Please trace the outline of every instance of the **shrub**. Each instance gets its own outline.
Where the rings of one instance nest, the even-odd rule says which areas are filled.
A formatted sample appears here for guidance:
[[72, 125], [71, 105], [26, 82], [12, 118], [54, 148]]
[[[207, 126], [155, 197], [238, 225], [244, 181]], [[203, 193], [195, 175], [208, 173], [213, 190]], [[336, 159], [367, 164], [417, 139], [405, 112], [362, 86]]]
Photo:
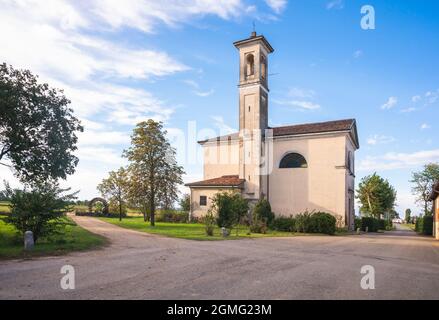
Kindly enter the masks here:
[[253, 212], [253, 219], [260, 220], [264, 222], [265, 222], [265, 224], [270, 226], [274, 220], [275, 216], [271, 209], [271, 205], [267, 199], [260, 199], [255, 206]]
[[310, 232], [310, 226], [311, 212], [310, 214], [307, 210], [306, 212], [299, 214], [295, 216], [295, 228], [297, 232], [306, 233]]
[[[106, 213], [100, 212], [93, 212], [85, 211], [75, 210], [75, 215], [78, 216], [98, 217], [115, 218], [119, 218], [120, 216], [120, 214], [115, 212], [110, 212]], [[123, 214], [122, 213], [122, 217], [127, 217], [127, 213]]]
[[35, 186], [32, 190], [15, 190], [6, 185], [6, 191], [11, 203], [11, 211], [9, 216], [4, 221], [15, 226], [22, 235], [27, 231], [32, 231], [35, 243], [40, 238], [44, 236], [50, 236], [59, 233], [60, 229], [65, 226], [65, 219], [63, 219], [64, 214], [72, 208], [70, 206], [71, 200], [75, 198], [75, 194], [63, 195], [66, 190], [59, 188], [58, 184], [46, 183]]
[[388, 231], [393, 230], [393, 224], [391, 220], [385, 220], [385, 230]]
[[355, 231], [359, 228], [361, 231], [362, 229], [362, 220], [363, 219], [359, 218], [356, 217], [354, 221], [354, 225]]
[[221, 193], [217, 193], [212, 199], [212, 210], [216, 213], [217, 219], [217, 223], [218, 227], [223, 227], [230, 230], [234, 225], [238, 224], [248, 211], [248, 204], [247, 200], [243, 199], [239, 193], [229, 192], [225, 192]]
[[183, 223], [187, 223], [189, 218], [189, 214], [188, 212], [184, 212], [172, 211], [167, 210], [162, 212], [156, 217], [156, 221], [159, 222]]
[[203, 218], [205, 226], [205, 231], [207, 236], [213, 236], [216, 220], [216, 219], [212, 212], [209, 210], [208, 212]]
[[316, 212], [311, 215], [308, 221], [309, 224], [307, 228], [305, 228], [309, 230], [306, 232], [316, 233], [320, 233], [332, 235], [335, 234], [336, 228], [336, 222], [337, 222], [336, 218], [332, 215], [328, 213], [322, 212]]
[[433, 231], [433, 217], [431, 216], [423, 216], [425, 217], [420, 217], [416, 219], [416, 223], [415, 228], [416, 232], [426, 235], [432, 235]]
[[279, 231], [290, 232], [294, 232], [296, 231], [295, 222], [296, 224], [295, 218], [291, 217], [278, 217], [273, 220], [271, 227], [274, 230]]
[[377, 219], [378, 221], [378, 230], [386, 230], [386, 220], [381, 219]]
[[362, 231], [366, 231], [367, 228], [368, 232], [377, 232], [379, 228], [379, 220], [372, 217], [362, 217], [361, 219]]
[[250, 226], [249, 228], [251, 233], [257, 233], [266, 234], [268, 228], [266, 222], [261, 220], [254, 220]]
[[185, 194], [180, 200], [179, 202], [181, 209], [182, 210], [188, 212], [190, 211], [190, 196], [189, 194]]

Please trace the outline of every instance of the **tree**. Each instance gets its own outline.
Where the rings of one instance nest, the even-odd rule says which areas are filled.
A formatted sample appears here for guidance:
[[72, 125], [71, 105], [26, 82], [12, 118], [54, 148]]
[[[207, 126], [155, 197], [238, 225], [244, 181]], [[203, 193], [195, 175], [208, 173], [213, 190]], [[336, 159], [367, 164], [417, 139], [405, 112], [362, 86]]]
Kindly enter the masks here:
[[275, 216], [271, 209], [271, 205], [267, 199], [260, 199], [255, 206], [254, 210], [253, 211], [254, 219], [263, 221], [267, 226], [271, 226], [272, 223], [275, 217]]
[[6, 218], [6, 222], [14, 225], [23, 236], [26, 231], [32, 231], [35, 243], [40, 238], [44, 236], [49, 236], [58, 232], [60, 228], [64, 226], [65, 222], [63, 218], [64, 214], [71, 209], [70, 203], [76, 198], [76, 193], [64, 195], [63, 193], [71, 189], [60, 189], [57, 183], [41, 183], [43, 184], [34, 185], [31, 190], [25, 189], [23, 190], [13, 189], [6, 183], [6, 192], [10, 201], [11, 210], [10, 215]]
[[167, 152], [166, 160], [167, 164], [163, 169], [163, 176], [167, 178], [158, 180], [158, 193], [159, 203], [162, 209], [169, 210], [173, 208], [178, 199], [179, 194], [178, 185], [183, 184], [182, 176], [184, 173], [183, 168], [179, 166], [176, 161], [176, 153], [174, 149], [170, 148]]
[[368, 214], [379, 219], [383, 213], [389, 216], [395, 205], [396, 199], [396, 192], [389, 182], [375, 173], [374, 174], [363, 178], [359, 185], [357, 192], [357, 197], [360, 201], [361, 205], [360, 209], [361, 213]]
[[126, 199], [128, 187], [128, 175], [126, 170], [122, 167], [117, 171], [111, 171], [108, 178], [104, 179], [97, 187], [103, 197], [108, 199], [110, 202], [110, 204], [115, 203], [117, 204], [119, 211], [119, 220], [121, 221], [124, 213], [126, 213], [125, 199]]
[[76, 149], [77, 139], [76, 132], [84, 131], [78, 119], [73, 116], [73, 109], [69, 108], [70, 101], [64, 96], [63, 91], [50, 88], [47, 84], [41, 84], [37, 82], [38, 78], [27, 70], [16, 70], [5, 64], [0, 64], [0, 164], [14, 169], [16, 175], [24, 182], [42, 182], [48, 179], [55, 180], [59, 178], [65, 179], [67, 175], [73, 174], [79, 159], [73, 153]]
[[416, 201], [424, 210], [425, 215], [432, 215], [432, 203], [429, 199], [432, 191], [433, 186], [439, 179], [439, 163], [431, 163], [426, 165], [425, 165], [422, 171], [412, 173], [412, 180], [409, 181], [415, 185], [412, 188], [412, 192], [416, 197]]
[[411, 208], [410, 210], [409, 208], [405, 210], [405, 219], [406, 223], [410, 223], [411, 221]]
[[183, 211], [188, 212], [190, 211], [190, 195], [188, 194], [184, 194], [182, 198], [180, 200], [180, 206]]
[[155, 226], [155, 212], [158, 205], [169, 206], [171, 202], [177, 199], [178, 191], [178, 184], [182, 183], [183, 168], [177, 165], [175, 158], [175, 151], [166, 138], [166, 132], [163, 128], [163, 123], [150, 119], [149, 121], [138, 123], [131, 138], [131, 147], [124, 152], [124, 156], [129, 160], [130, 164], [128, 168], [129, 172], [129, 197], [132, 203], [142, 210], [146, 222], [149, 214], [151, 226]]
[[219, 227], [223, 227], [227, 229], [232, 229], [234, 225], [238, 224], [241, 219], [247, 214], [249, 208], [248, 203], [239, 193], [235, 192], [221, 192], [216, 194], [212, 199], [212, 211], [217, 217], [217, 224]]

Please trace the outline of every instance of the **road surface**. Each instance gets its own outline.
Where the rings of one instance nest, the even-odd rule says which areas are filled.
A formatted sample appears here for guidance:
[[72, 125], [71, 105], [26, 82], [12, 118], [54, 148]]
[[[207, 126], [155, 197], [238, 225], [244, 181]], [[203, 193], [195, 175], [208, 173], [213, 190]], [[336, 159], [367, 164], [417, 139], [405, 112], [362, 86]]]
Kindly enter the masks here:
[[[218, 241], [196, 241], [168, 238], [124, 229], [90, 217], [74, 217], [78, 224], [93, 232], [109, 238], [112, 244], [102, 249], [71, 254], [64, 256], [40, 258], [32, 260], [0, 261], [0, 299], [439, 299], [439, 242], [430, 238], [418, 236], [411, 231], [397, 231], [380, 234], [345, 236], [302, 236], [287, 238], [273, 238]], [[64, 265], [72, 265], [75, 270], [75, 290], [63, 290], [59, 284], [63, 275], [59, 272]], [[360, 285], [363, 276], [360, 272], [363, 265], [372, 265], [375, 270], [375, 290], [363, 290]]]

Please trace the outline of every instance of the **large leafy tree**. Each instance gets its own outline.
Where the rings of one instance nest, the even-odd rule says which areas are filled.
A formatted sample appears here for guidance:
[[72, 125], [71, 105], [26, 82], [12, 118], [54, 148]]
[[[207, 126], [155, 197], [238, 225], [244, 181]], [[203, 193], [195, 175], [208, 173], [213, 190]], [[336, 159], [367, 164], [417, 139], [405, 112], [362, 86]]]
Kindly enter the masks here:
[[151, 226], [155, 226], [155, 211], [159, 205], [165, 206], [169, 206], [173, 200], [177, 200], [178, 186], [182, 181], [183, 168], [177, 165], [175, 158], [175, 151], [166, 138], [166, 132], [163, 128], [163, 124], [150, 119], [148, 121], [139, 123], [134, 130], [131, 140], [131, 147], [123, 153], [129, 161], [130, 180], [129, 197], [132, 203], [142, 210], [145, 221], [150, 218]]
[[425, 215], [432, 215], [432, 203], [429, 199], [432, 191], [433, 186], [439, 179], [439, 163], [431, 163], [426, 165], [425, 165], [422, 171], [412, 173], [412, 179], [409, 181], [413, 184], [412, 191], [416, 197], [416, 201], [424, 210]]
[[173, 208], [178, 199], [179, 194], [178, 185], [183, 184], [182, 176], [184, 173], [183, 168], [179, 166], [176, 161], [176, 154], [175, 149], [171, 148], [167, 150], [166, 160], [167, 164], [163, 169], [163, 174], [167, 179], [160, 179], [158, 183], [159, 200], [159, 204], [163, 210], [169, 210]]
[[46, 84], [38, 83], [38, 78], [27, 70], [17, 70], [5, 64], [0, 64], [0, 164], [13, 168], [17, 176], [24, 182], [40, 182], [50, 179], [55, 180], [59, 178], [65, 179], [67, 175], [72, 174], [79, 159], [72, 154], [76, 150], [77, 138], [76, 133], [83, 130], [78, 119], [73, 116], [73, 110], [69, 107], [70, 101], [64, 96], [63, 91], [51, 88]]
[[121, 222], [123, 214], [126, 212], [126, 200], [128, 188], [128, 174], [125, 168], [121, 167], [116, 171], [110, 171], [108, 178], [104, 179], [97, 187], [103, 197], [109, 199], [110, 205], [115, 203], [118, 207], [119, 213], [119, 219]]
[[387, 180], [374, 173], [374, 174], [363, 178], [359, 185], [357, 192], [357, 197], [361, 204], [360, 212], [364, 214], [373, 216], [380, 219], [381, 214], [390, 214], [394, 208], [396, 200], [396, 191]]

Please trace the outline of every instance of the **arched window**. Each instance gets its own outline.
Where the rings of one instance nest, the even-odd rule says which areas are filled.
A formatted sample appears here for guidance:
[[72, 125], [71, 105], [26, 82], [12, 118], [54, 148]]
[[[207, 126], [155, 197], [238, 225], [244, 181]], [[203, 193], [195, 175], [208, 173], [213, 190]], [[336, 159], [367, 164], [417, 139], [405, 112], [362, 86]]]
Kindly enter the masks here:
[[297, 153], [289, 153], [283, 157], [280, 163], [279, 168], [283, 169], [284, 168], [308, 168], [308, 166], [305, 158], [301, 155]]
[[254, 75], [254, 58], [253, 54], [248, 54], [246, 58], [246, 77]]

